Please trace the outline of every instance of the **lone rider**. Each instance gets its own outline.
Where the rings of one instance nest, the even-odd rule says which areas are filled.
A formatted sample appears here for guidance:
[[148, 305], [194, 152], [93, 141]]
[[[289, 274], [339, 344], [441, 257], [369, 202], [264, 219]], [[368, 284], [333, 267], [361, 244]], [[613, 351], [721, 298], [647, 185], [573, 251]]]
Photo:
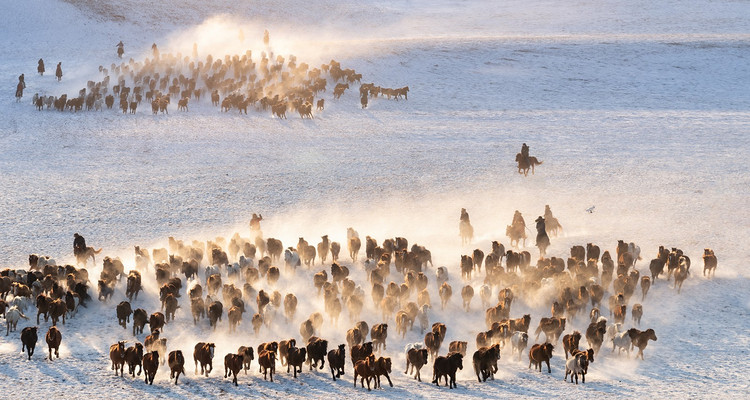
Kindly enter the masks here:
[[117, 49], [117, 53], [119, 58], [122, 58], [122, 56], [124, 53], [124, 45], [122, 41], [121, 41], [116, 45]]

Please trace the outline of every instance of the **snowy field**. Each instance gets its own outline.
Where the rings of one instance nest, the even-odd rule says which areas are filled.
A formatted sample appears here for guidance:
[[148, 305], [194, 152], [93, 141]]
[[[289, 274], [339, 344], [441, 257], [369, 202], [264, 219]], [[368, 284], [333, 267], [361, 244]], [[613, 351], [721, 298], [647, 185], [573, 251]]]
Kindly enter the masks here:
[[[239, 232], [246, 237], [251, 213], [263, 213], [263, 233], [291, 247], [301, 235], [314, 245], [324, 233], [343, 244], [349, 226], [380, 241], [400, 235], [431, 250], [436, 265], [449, 268], [454, 295], [447, 309], [441, 311], [432, 267], [428, 272], [434, 312], [431, 320], [449, 325], [442, 354], [451, 340], [469, 341], [469, 352], [452, 397], [587, 397], [724, 398], [750, 393], [747, 360], [750, 355], [750, 274], [747, 270], [750, 188], [750, 4], [742, 1], [584, 1], [564, 5], [542, 1], [511, 1], [495, 6], [482, 1], [273, 2], [183, 1], [157, 7], [141, 1], [50, 1], [0, 2], [1, 15], [8, 15], [0, 44], [0, 184], [0, 268], [26, 268], [29, 253], [47, 254], [63, 263], [73, 263], [72, 233], [79, 232], [105, 255], [122, 257], [128, 271], [134, 264], [132, 246], [167, 247], [166, 237], [206, 240]], [[565, 229], [548, 250], [548, 256], [568, 257], [570, 246], [592, 242], [613, 253], [618, 238], [640, 245], [644, 257], [636, 266], [644, 275], [659, 245], [682, 248], [694, 263], [680, 295], [660, 278], [645, 300], [642, 328], [654, 328], [659, 341], [649, 343], [643, 362], [611, 354], [606, 342], [582, 386], [565, 383], [562, 344], [555, 348], [551, 374], [534, 372], [504, 349], [495, 382], [477, 383], [471, 365], [475, 334], [486, 327], [477, 295], [468, 314], [461, 310], [459, 257], [498, 239], [508, 247], [505, 229], [517, 208], [530, 226], [548, 203]], [[278, 382], [264, 382], [254, 361], [250, 376], [240, 375], [238, 388], [222, 378], [223, 355], [241, 346], [298, 336], [299, 323], [324, 304], [308, 285], [318, 266], [282, 278], [277, 289], [300, 297], [297, 320], [254, 335], [246, 313], [238, 335], [228, 336], [226, 318], [213, 333], [206, 323], [193, 328], [187, 301], [164, 331], [170, 348], [185, 352], [187, 376], [176, 386], [169, 382], [168, 368], [161, 368], [152, 387], [137, 379], [113, 377], [107, 347], [119, 340], [137, 340], [118, 325], [113, 307], [125, 298], [123, 283], [107, 305], [95, 302], [61, 328], [63, 339], [60, 360], [48, 361], [43, 337], [31, 362], [21, 353], [20, 330], [36, 321], [21, 321], [17, 332], [0, 338], [0, 376], [10, 380], [0, 398], [18, 398], [33, 386], [35, 395], [53, 398], [144, 398], [335, 397], [439, 398], [449, 389], [430, 385], [431, 361], [422, 371], [422, 384], [403, 374], [403, 345], [423, 339], [416, 327], [402, 341], [391, 326], [386, 354], [394, 359], [394, 388], [352, 389], [350, 362], [342, 381], [331, 382], [328, 368], [293, 379], [277, 364]], [[260, 53], [263, 28], [270, 30], [272, 51], [317, 65], [334, 59], [364, 75], [362, 81], [389, 87], [410, 86], [408, 101], [373, 99], [366, 110], [360, 109], [356, 85], [338, 100], [323, 92], [327, 108], [308, 121], [291, 112], [287, 121], [270, 117], [270, 112], [220, 113], [205, 97], [182, 114], [172, 104], [169, 115], [152, 115], [146, 104], [134, 116], [113, 110], [76, 113], [37, 110], [30, 104], [33, 94], [74, 94], [91, 79], [101, 79], [96, 67], [117, 62], [114, 44], [123, 40], [127, 58], [144, 59], [155, 41], [163, 52], [189, 53], [196, 41], [201, 54]], [[215, 370], [209, 378], [193, 375], [192, 348], [197, 341], [216, 342]], [[532, 314], [531, 333], [549, 309], [547, 298], [514, 302], [511, 317]], [[544, 164], [526, 178], [517, 173], [513, 159], [524, 141]], [[471, 246], [461, 247], [457, 226], [460, 208], [469, 210], [477, 237]], [[702, 249], [713, 248], [720, 262], [714, 280], [702, 278]], [[338, 327], [326, 326], [321, 334], [333, 349], [351, 325], [345, 311]], [[159, 308], [157, 285], [147, 273], [147, 294], [133, 304], [152, 312]], [[27, 89], [20, 104], [12, 97], [19, 73], [26, 74]], [[357, 281], [368, 287], [361, 266], [343, 257]], [[580, 316], [564, 332], [585, 331], [588, 320]], [[34, 72], [40, 56], [48, 66], [44, 78]], [[55, 82], [54, 65], [62, 60], [64, 80]], [[382, 321], [368, 300], [370, 326]], [[525, 250], [537, 257], [531, 234]], [[51, 323], [40, 323], [42, 336]]]

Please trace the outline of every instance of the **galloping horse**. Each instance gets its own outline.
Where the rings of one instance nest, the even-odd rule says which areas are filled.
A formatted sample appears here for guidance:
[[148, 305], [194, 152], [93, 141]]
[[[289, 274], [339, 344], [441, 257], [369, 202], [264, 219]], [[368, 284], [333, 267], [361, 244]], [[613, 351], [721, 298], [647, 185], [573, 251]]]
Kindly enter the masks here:
[[[506, 229], [506, 234], [510, 239], [510, 245], [514, 247], [518, 248], [518, 244], [519, 240], [523, 239], [523, 245], [525, 248], [526, 235], [524, 225], [516, 224], [512, 226], [508, 225]], [[515, 240], [515, 246], [513, 243]]]
[[525, 177], [528, 173], [531, 167], [530, 168], [530, 163], [528, 158], [523, 156], [521, 153], [517, 153], [515, 160], [518, 164], [518, 170], [519, 174], [523, 173]]
[[519, 174], [522, 173], [527, 176], [530, 169], [534, 175], [534, 168], [536, 165], [540, 165], [544, 162], [538, 160], [537, 158], [532, 156], [530, 157], [524, 157], [521, 153], [517, 153], [515, 160], [518, 164], [518, 170]]
[[462, 220], [459, 224], [460, 235], [462, 239], [462, 245], [470, 244], [473, 238], [473, 234], [474, 234], [472, 225], [467, 221]]

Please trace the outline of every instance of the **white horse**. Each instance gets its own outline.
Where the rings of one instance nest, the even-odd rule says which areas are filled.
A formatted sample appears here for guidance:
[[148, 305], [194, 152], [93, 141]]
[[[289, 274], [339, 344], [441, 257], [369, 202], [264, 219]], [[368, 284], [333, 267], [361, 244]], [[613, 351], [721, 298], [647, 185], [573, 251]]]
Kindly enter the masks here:
[[438, 268], [437, 268], [436, 272], [437, 284], [439, 286], [448, 281], [449, 277], [447, 268], [443, 266], [442, 266]]
[[254, 262], [252, 258], [248, 258], [243, 255], [239, 257], [239, 264], [242, 269], [244, 269], [250, 267], [254, 267]]
[[482, 301], [482, 307], [485, 308], [489, 305], [491, 304], [492, 289], [488, 284], [487, 286], [486, 284], [481, 286], [480, 291], [480, 297]]
[[135, 260], [135, 265], [137, 270], [142, 271], [147, 271], [149, 267], [150, 261], [149, 257], [144, 257], [140, 255], [136, 255]]
[[364, 261], [364, 266], [366, 274], [368, 280], [370, 280], [371, 276], [371, 272], [377, 269], [378, 260], [368, 259]]
[[427, 304], [423, 304], [420, 308], [418, 312], [418, 317], [420, 324], [421, 333], [423, 333], [428, 329], [429, 325], [429, 317], [431, 306]]
[[285, 250], [284, 255], [285, 265], [287, 270], [291, 269], [295, 269], [301, 266], [301, 262], [300, 257], [296, 250], [297, 249], [289, 248]]
[[640, 255], [641, 251], [640, 247], [636, 245], [632, 242], [631, 241], [628, 245], [628, 252], [632, 255], [633, 259], [633, 267], [635, 267], [637, 260], [641, 259]]
[[528, 334], [520, 331], [515, 331], [511, 337], [511, 345], [512, 343], [511, 356], [517, 349], [518, 353], [519, 361], [521, 360], [521, 355], [523, 351], [528, 345]]
[[29, 307], [31, 306], [32, 302], [30, 298], [23, 296], [17, 296], [8, 302], [9, 306], [13, 307], [14, 306], [18, 308], [21, 313], [26, 312]]
[[38, 259], [37, 263], [37, 267], [39, 270], [43, 270], [46, 265], [54, 265], [54, 260], [52, 260], [52, 263], [49, 262], [50, 260], [49, 256], [39, 256]]
[[30, 319], [20, 311], [17, 306], [11, 306], [6, 313], [6, 337], [11, 330], [15, 331], [17, 326], [18, 321], [22, 318], [27, 320]]
[[630, 336], [628, 331], [624, 332], [620, 332], [615, 335], [612, 340], [613, 342], [613, 353], [618, 347], [619, 349], [618, 354], [620, 354], [623, 349], [626, 350], [629, 359], [629, 355], [632, 344], [632, 340]]
[[228, 279], [232, 279], [236, 280], [239, 279], [240, 274], [241, 270], [239, 263], [234, 263], [227, 265], [227, 275]]
[[613, 340], [614, 336], [622, 332], [622, 324], [620, 323], [616, 323], [608, 326], [606, 332], [606, 336], [608, 340]]
[[460, 235], [462, 239], [462, 245], [470, 244], [473, 240], [474, 232], [472, 225], [467, 221], [460, 221], [459, 225], [459, 229]]
[[263, 323], [269, 328], [273, 322], [277, 319], [278, 312], [278, 308], [271, 303], [270, 303], [264, 308], [263, 313]]
[[37, 280], [32, 283], [31, 287], [33, 296], [35, 298], [44, 291], [43, 285], [42, 285], [41, 281]]

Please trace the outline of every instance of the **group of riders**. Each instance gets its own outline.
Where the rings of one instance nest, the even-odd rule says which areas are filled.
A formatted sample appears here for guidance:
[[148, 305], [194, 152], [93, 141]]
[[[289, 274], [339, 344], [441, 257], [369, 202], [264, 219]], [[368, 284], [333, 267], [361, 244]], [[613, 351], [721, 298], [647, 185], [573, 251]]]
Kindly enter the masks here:
[[[512, 238], [526, 239], [526, 231], [529, 230], [523, 217], [519, 210], [515, 210], [511, 224], [507, 233], [511, 234]], [[460, 227], [467, 226], [471, 226], [469, 215], [465, 208], [462, 207], [460, 217]], [[545, 205], [545, 209], [543, 217], [545, 221], [556, 221], [552, 213], [549, 205]], [[522, 151], [528, 151], [528, 147], [524, 143], [524, 148]]]
[[[25, 80], [25, 75], [22, 73], [18, 78], [19, 80], [17, 86], [15, 96], [18, 103], [23, 96], [23, 92], [26, 87]], [[43, 59], [39, 58], [37, 71], [42, 77], [45, 71], [45, 65]], [[55, 75], [58, 81], [61, 81], [63, 74], [61, 65], [61, 61], [57, 65]]]
[[[515, 210], [511, 226], [512, 231], [524, 232], [527, 230], [527, 227], [524, 219], [520, 211]], [[545, 209], [543, 217], [545, 221], [550, 221], [554, 219], [554, 217], [552, 213], [549, 205], [545, 205]], [[525, 232], [523, 236], [525, 239]]]
[[[19, 75], [19, 83], [18, 81], [15, 97], [16, 95], [17, 103], [23, 96], [23, 92], [26, 87], [24, 74]], [[37, 71], [41, 77], [46, 70], [45, 67], [45, 63], [41, 57], [38, 61]], [[55, 73], [55, 77], [57, 78], [58, 82], [62, 80], [63, 73], [61, 65], [63, 63], [58, 62]], [[124, 45], [121, 40], [116, 46], [117, 50], [117, 54], [120, 59], [124, 53]], [[153, 44], [152, 48], [155, 54], [159, 53], [155, 44]]]

